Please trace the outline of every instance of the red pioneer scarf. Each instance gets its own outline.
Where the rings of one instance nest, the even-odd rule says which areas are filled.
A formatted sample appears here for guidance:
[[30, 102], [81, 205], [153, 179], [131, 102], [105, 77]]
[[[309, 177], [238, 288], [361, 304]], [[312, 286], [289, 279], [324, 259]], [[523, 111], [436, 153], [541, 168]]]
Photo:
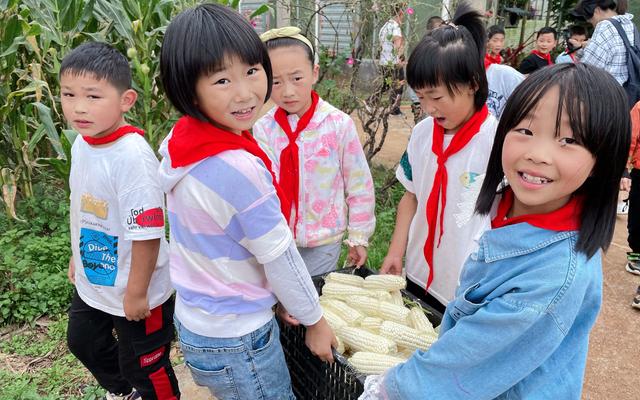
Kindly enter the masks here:
[[275, 120], [287, 136], [289, 140], [288, 145], [282, 151], [280, 157], [280, 170], [279, 183], [282, 189], [289, 199], [291, 204], [295, 207], [294, 230], [294, 236], [295, 236], [298, 219], [299, 181], [299, 149], [296, 141], [299, 135], [309, 124], [315, 112], [319, 99], [318, 95], [314, 90], [311, 93], [312, 102], [310, 107], [302, 116], [299, 120], [295, 130], [296, 131], [292, 131], [287, 117], [287, 113], [284, 109], [279, 107], [276, 111], [274, 115]]
[[512, 207], [514, 199], [514, 193], [509, 187], [503, 194], [498, 206], [497, 213], [491, 224], [494, 229], [523, 222], [525, 222], [536, 227], [556, 231], [568, 231], [580, 229], [582, 204], [581, 197], [577, 196], [573, 196], [565, 205], [557, 210], [543, 214], [536, 214], [522, 215], [517, 217], [507, 218], [508, 213]]
[[548, 65], [552, 65], [554, 64], [551, 58], [551, 54], [549, 53], [544, 54], [540, 52], [537, 50], [533, 50], [532, 53], [533, 54], [545, 60], [546, 60]]
[[87, 143], [91, 145], [100, 145], [110, 143], [115, 141], [121, 137], [127, 134], [132, 133], [137, 133], [144, 137], [144, 131], [140, 129], [130, 125], [125, 125], [115, 130], [113, 133], [106, 136], [98, 138], [87, 136], [82, 136]]
[[277, 181], [273, 172], [269, 158], [259, 146], [254, 138], [248, 131], [244, 131], [239, 135], [216, 127], [210, 123], [201, 121], [190, 116], [182, 116], [174, 126], [168, 148], [171, 160], [171, 166], [174, 168], [186, 166], [225, 151], [242, 149], [262, 160], [268, 170], [271, 174], [276, 192], [281, 204], [281, 210], [288, 223], [291, 209], [289, 201]]
[[495, 55], [497, 56], [493, 56], [489, 53], [486, 53], [485, 56], [484, 60], [484, 64], [485, 70], [492, 64], [501, 64], [502, 62], [502, 58], [500, 54]]
[[[486, 119], [488, 115], [488, 110], [485, 104], [481, 110], [476, 112], [454, 135], [447, 149], [443, 151], [444, 132], [444, 128], [434, 121], [432, 151], [437, 157], [437, 169], [434, 178], [433, 185], [426, 204], [426, 213], [428, 229], [428, 233], [424, 248], [424, 255], [430, 272], [426, 286], [427, 290], [434, 279], [434, 267], [433, 260], [436, 225], [439, 219], [440, 234], [438, 238], [438, 247], [444, 231], [443, 221], [446, 204], [447, 183], [448, 179], [446, 164], [448, 159], [466, 146], [469, 142], [478, 132], [482, 124]], [[437, 206], [440, 199], [440, 208]]]

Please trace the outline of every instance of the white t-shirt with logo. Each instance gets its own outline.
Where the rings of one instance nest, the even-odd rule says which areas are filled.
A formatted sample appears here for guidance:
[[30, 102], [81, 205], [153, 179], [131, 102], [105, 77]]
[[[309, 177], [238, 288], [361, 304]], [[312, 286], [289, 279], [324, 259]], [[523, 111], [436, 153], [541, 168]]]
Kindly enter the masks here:
[[400, 26], [397, 21], [391, 19], [384, 24], [379, 33], [379, 41], [382, 47], [379, 61], [380, 65], [391, 66], [399, 64], [400, 60], [398, 52], [394, 49], [393, 42], [393, 37], [402, 37], [402, 32]]
[[510, 66], [497, 64], [491, 64], [486, 71], [486, 75], [488, 83], [488, 97], [486, 103], [490, 112], [499, 120], [508, 99], [517, 86], [524, 80], [525, 76]]
[[162, 239], [157, 263], [148, 288], [148, 299], [151, 310], [165, 302], [172, 294], [168, 263], [168, 244], [165, 239], [164, 220], [164, 198], [158, 182], [157, 171], [159, 163], [154, 153], [143, 137], [137, 134], [129, 134], [108, 145], [92, 147], [79, 135], [72, 146], [72, 161], [70, 178], [71, 200], [70, 214], [72, 254], [75, 265], [75, 287], [85, 304], [115, 316], [124, 316], [123, 301], [130, 271], [132, 240]]
[[[475, 205], [485, 174], [498, 122], [490, 114], [481, 126], [479, 131], [463, 149], [448, 158], [446, 165], [448, 178], [446, 206], [444, 213], [444, 231], [439, 248], [437, 245], [440, 232], [439, 221], [435, 231], [434, 258], [434, 278], [428, 292], [445, 305], [453, 299], [463, 265], [469, 255], [477, 249], [477, 241], [484, 231], [490, 228], [490, 217], [474, 214]], [[424, 254], [424, 246], [427, 236], [426, 203], [432, 188], [437, 166], [437, 157], [432, 151], [433, 119], [429, 117], [415, 125], [407, 149], [408, 163], [404, 160], [397, 169], [396, 176], [406, 190], [416, 195], [418, 203], [416, 213], [410, 226], [405, 265], [407, 278], [424, 288], [426, 284], [429, 272]], [[443, 144], [444, 150], [450, 144], [454, 135], [445, 135]]]

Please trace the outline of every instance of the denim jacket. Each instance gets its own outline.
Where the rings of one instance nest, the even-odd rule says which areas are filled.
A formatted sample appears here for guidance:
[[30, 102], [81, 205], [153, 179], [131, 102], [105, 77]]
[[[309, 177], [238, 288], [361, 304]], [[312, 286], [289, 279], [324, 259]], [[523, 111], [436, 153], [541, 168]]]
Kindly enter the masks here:
[[463, 268], [455, 299], [448, 304], [442, 323], [440, 337], [428, 351], [417, 351], [407, 362], [389, 370], [384, 378], [384, 390], [389, 399], [474, 399], [580, 399], [587, 354], [589, 333], [594, 324], [601, 305], [602, 286], [601, 251], [589, 259], [575, 250], [578, 234], [575, 230], [559, 232], [533, 227], [525, 222], [484, 232], [480, 239], [478, 251], [470, 256]]

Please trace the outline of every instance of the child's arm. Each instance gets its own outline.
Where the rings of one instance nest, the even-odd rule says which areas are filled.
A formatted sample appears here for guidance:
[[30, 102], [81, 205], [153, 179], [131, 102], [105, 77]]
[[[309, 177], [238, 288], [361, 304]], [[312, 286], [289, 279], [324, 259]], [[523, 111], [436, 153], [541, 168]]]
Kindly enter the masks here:
[[124, 310], [127, 320], [139, 321], [150, 316], [150, 310], [147, 296], [147, 292], [152, 275], [155, 269], [160, 246], [160, 239], [153, 239], [149, 240], [135, 240], [132, 242], [131, 259], [131, 264], [128, 281], [124, 298]]
[[75, 265], [73, 257], [73, 255], [72, 254], [69, 260], [68, 271], [68, 278], [70, 282], [74, 285], [75, 285]]
[[341, 168], [345, 189], [345, 199], [348, 209], [348, 237], [346, 241], [350, 248], [349, 253], [349, 258], [356, 266], [361, 266], [366, 262], [368, 241], [375, 229], [375, 198], [373, 181], [370, 170], [355, 127], [351, 118], [347, 118], [342, 128], [342, 141]]
[[399, 203], [397, 210], [396, 223], [388, 251], [380, 269], [380, 274], [390, 274], [401, 275], [403, 263], [402, 260], [407, 247], [409, 230], [412, 221], [416, 213], [418, 202], [415, 194], [408, 191], [406, 191]]

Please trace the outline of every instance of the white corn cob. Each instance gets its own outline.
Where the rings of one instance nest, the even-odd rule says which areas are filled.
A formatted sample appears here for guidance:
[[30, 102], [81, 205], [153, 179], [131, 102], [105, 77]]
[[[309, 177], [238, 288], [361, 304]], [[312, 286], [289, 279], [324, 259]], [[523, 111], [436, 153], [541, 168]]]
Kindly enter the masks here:
[[353, 351], [366, 351], [383, 354], [389, 354], [397, 352], [397, 344], [392, 340], [381, 336], [360, 328], [347, 326], [340, 328], [337, 332], [338, 336], [342, 339], [346, 347]]
[[389, 302], [400, 306], [404, 306], [404, 303], [402, 294], [399, 289], [391, 292], [390, 293], [391, 300]]
[[392, 296], [390, 292], [382, 290], [367, 290], [367, 293], [372, 297], [377, 299], [381, 301], [392, 302], [393, 302]]
[[323, 307], [323, 315], [331, 327], [334, 331], [341, 327], [346, 326], [347, 322], [343, 319], [335, 312], [331, 308], [327, 307]]
[[380, 335], [395, 341], [400, 346], [414, 350], [419, 349], [424, 350], [428, 349], [437, 338], [437, 336], [423, 333], [403, 325], [390, 321], [384, 321], [380, 328]]
[[406, 286], [406, 279], [402, 276], [387, 274], [381, 275], [371, 275], [365, 278], [363, 286], [366, 289], [381, 290], [390, 291], [404, 289]]
[[413, 328], [421, 332], [431, 334], [435, 334], [434, 328], [420, 307], [413, 307], [410, 311], [409, 316], [409, 320]]
[[365, 317], [358, 311], [339, 300], [331, 298], [321, 298], [320, 302], [323, 307], [323, 309], [327, 309], [334, 312], [336, 315], [345, 321], [347, 325], [358, 325], [360, 321]]
[[327, 282], [322, 288], [322, 294], [326, 296], [331, 297], [342, 299], [346, 299], [349, 297], [354, 295], [367, 296], [367, 291], [362, 288], [354, 286], [339, 283], [331, 282]]
[[404, 359], [398, 357], [368, 352], [361, 351], [356, 353], [349, 359], [349, 363], [358, 371], [363, 374], [370, 375], [378, 375], [383, 373], [387, 370], [405, 361]]
[[346, 349], [344, 345], [344, 343], [337, 335], [336, 338], [337, 343], [336, 352], [341, 353], [339, 354], [344, 354]]
[[376, 316], [381, 318], [384, 320], [394, 321], [406, 325], [408, 321], [409, 309], [405, 308], [405, 307], [386, 302], [379, 302], [378, 314]]
[[346, 302], [350, 306], [362, 312], [366, 316], [376, 316], [379, 312], [379, 306], [380, 302], [378, 300], [371, 297], [363, 296], [350, 296]]
[[362, 287], [365, 279], [359, 276], [345, 273], [332, 272], [328, 274], [325, 278], [325, 282], [331, 282], [345, 284], [352, 286]]
[[381, 325], [383, 321], [382, 319], [375, 317], [365, 317], [360, 323], [360, 328], [365, 329], [377, 334], [379, 333], [379, 330]]

